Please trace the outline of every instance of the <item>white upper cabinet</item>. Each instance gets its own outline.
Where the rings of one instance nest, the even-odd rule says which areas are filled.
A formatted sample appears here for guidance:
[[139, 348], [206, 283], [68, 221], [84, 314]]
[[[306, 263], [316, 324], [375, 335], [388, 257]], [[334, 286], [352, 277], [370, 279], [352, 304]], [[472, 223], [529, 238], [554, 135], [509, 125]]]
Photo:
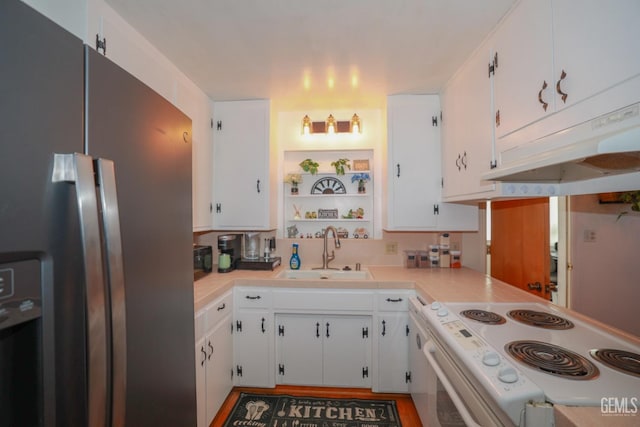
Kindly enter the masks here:
[[191, 136], [192, 152], [192, 176], [193, 231], [203, 231], [212, 229], [212, 187], [213, 183], [212, 170], [212, 156], [213, 148], [211, 122], [211, 103], [208, 97], [198, 90], [185, 85], [179, 84], [176, 93], [176, 106], [192, 119], [192, 132]]
[[224, 230], [265, 230], [274, 228], [275, 215], [273, 215], [270, 196], [269, 145], [269, 111], [270, 105], [268, 100], [215, 102], [213, 118], [214, 125], [213, 136], [214, 142], [213, 169], [213, 224], [215, 229]]
[[440, 135], [440, 104], [438, 95], [399, 95], [387, 97], [388, 127], [388, 205], [387, 230], [396, 231], [477, 230], [478, 226], [477, 208], [470, 206], [448, 206], [441, 201], [441, 187], [442, 183]]
[[556, 105], [558, 109], [574, 104], [640, 74], [640, 50], [639, 46], [640, 36], [640, 2], [636, 0], [616, 0], [612, 1], [590, 0], [553, 0], [554, 69], [556, 80], [560, 79], [563, 70], [567, 75], [561, 83], [561, 90], [567, 94], [566, 102], [559, 101], [560, 95], [556, 94]]
[[388, 117], [388, 135], [389, 163], [388, 168], [389, 186], [388, 190], [389, 204], [387, 229], [428, 229], [437, 227], [437, 218], [434, 212], [434, 206], [438, 204], [440, 193], [440, 129], [433, 121], [440, 121], [440, 105], [438, 95], [401, 95], [388, 97], [387, 105]]
[[[523, 0], [497, 31], [494, 38], [493, 57], [497, 62], [493, 64], [494, 72], [486, 71], [494, 76], [495, 117], [496, 135], [499, 137], [553, 112], [555, 107], [555, 83], [553, 69], [551, 0]], [[548, 104], [545, 110], [544, 101]]]
[[481, 180], [481, 175], [489, 171], [495, 160], [495, 152], [492, 119], [491, 90], [491, 81], [488, 75], [488, 65], [490, 61], [490, 50], [484, 43], [469, 59], [447, 84], [442, 94], [442, 141], [443, 149], [442, 164], [444, 177], [443, 186], [443, 195], [446, 201], [481, 197], [495, 189], [495, 184]]
[[[500, 138], [525, 126], [587, 100], [633, 77], [640, 75], [640, 56], [638, 52], [640, 4], [637, 0], [618, 0], [611, 2], [596, 0], [575, 1], [569, 0], [523, 0], [512, 12], [495, 33], [493, 48], [497, 55], [494, 86], [496, 117], [496, 137]], [[600, 111], [597, 106], [584, 113], [583, 121], [609, 111]]]

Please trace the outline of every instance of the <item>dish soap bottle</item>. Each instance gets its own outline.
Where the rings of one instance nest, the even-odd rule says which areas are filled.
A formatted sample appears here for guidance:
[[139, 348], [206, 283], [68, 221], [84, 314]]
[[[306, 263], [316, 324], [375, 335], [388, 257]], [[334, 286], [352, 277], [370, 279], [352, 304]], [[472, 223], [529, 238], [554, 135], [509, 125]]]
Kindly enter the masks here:
[[301, 262], [298, 253], [298, 249], [299, 245], [296, 243], [294, 243], [292, 249], [292, 254], [290, 260], [290, 269], [295, 270], [296, 270], [300, 269]]

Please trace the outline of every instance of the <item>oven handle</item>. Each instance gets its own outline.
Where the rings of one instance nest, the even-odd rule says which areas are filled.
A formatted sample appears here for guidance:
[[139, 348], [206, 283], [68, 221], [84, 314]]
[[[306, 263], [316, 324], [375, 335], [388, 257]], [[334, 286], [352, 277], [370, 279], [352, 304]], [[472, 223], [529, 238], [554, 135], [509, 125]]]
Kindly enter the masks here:
[[475, 422], [462, 401], [442, 370], [435, 358], [431, 353], [435, 353], [436, 349], [435, 345], [429, 338], [423, 348], [423, 352], [428, 362], [431, 366], [442, 383], [455, 406], [458, 410], [466, 425], [472, 427], [482, 427], [477, 423]]

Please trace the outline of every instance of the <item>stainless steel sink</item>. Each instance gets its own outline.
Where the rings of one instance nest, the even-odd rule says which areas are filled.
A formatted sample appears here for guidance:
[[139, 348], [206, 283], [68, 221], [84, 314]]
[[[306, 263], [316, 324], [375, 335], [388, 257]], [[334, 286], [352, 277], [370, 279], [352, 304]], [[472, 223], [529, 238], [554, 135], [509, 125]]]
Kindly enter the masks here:
[[360, 270], [358, 271], [352, 270], [310, 269], [312, 270], [284, 270], [277, 275], [278, 278], [289, 279], [306, 279], [313, 280], [317, 279], [338, 280], [368, 280], [372, 279], [371, 275], [368, 270]]

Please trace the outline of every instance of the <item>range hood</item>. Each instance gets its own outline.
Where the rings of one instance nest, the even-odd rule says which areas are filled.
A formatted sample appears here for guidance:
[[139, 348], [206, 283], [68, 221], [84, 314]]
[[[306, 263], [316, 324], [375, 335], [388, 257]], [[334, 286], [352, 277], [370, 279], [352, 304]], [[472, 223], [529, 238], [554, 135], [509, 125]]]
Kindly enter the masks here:
[[635, 104], [628, 107], [546, 136], [501, 153], [501, 166], [482, 176], [483, 180], [515, 182], [547, 182], [560, 183], [581, 181], [640, 171], [640, 104]]

